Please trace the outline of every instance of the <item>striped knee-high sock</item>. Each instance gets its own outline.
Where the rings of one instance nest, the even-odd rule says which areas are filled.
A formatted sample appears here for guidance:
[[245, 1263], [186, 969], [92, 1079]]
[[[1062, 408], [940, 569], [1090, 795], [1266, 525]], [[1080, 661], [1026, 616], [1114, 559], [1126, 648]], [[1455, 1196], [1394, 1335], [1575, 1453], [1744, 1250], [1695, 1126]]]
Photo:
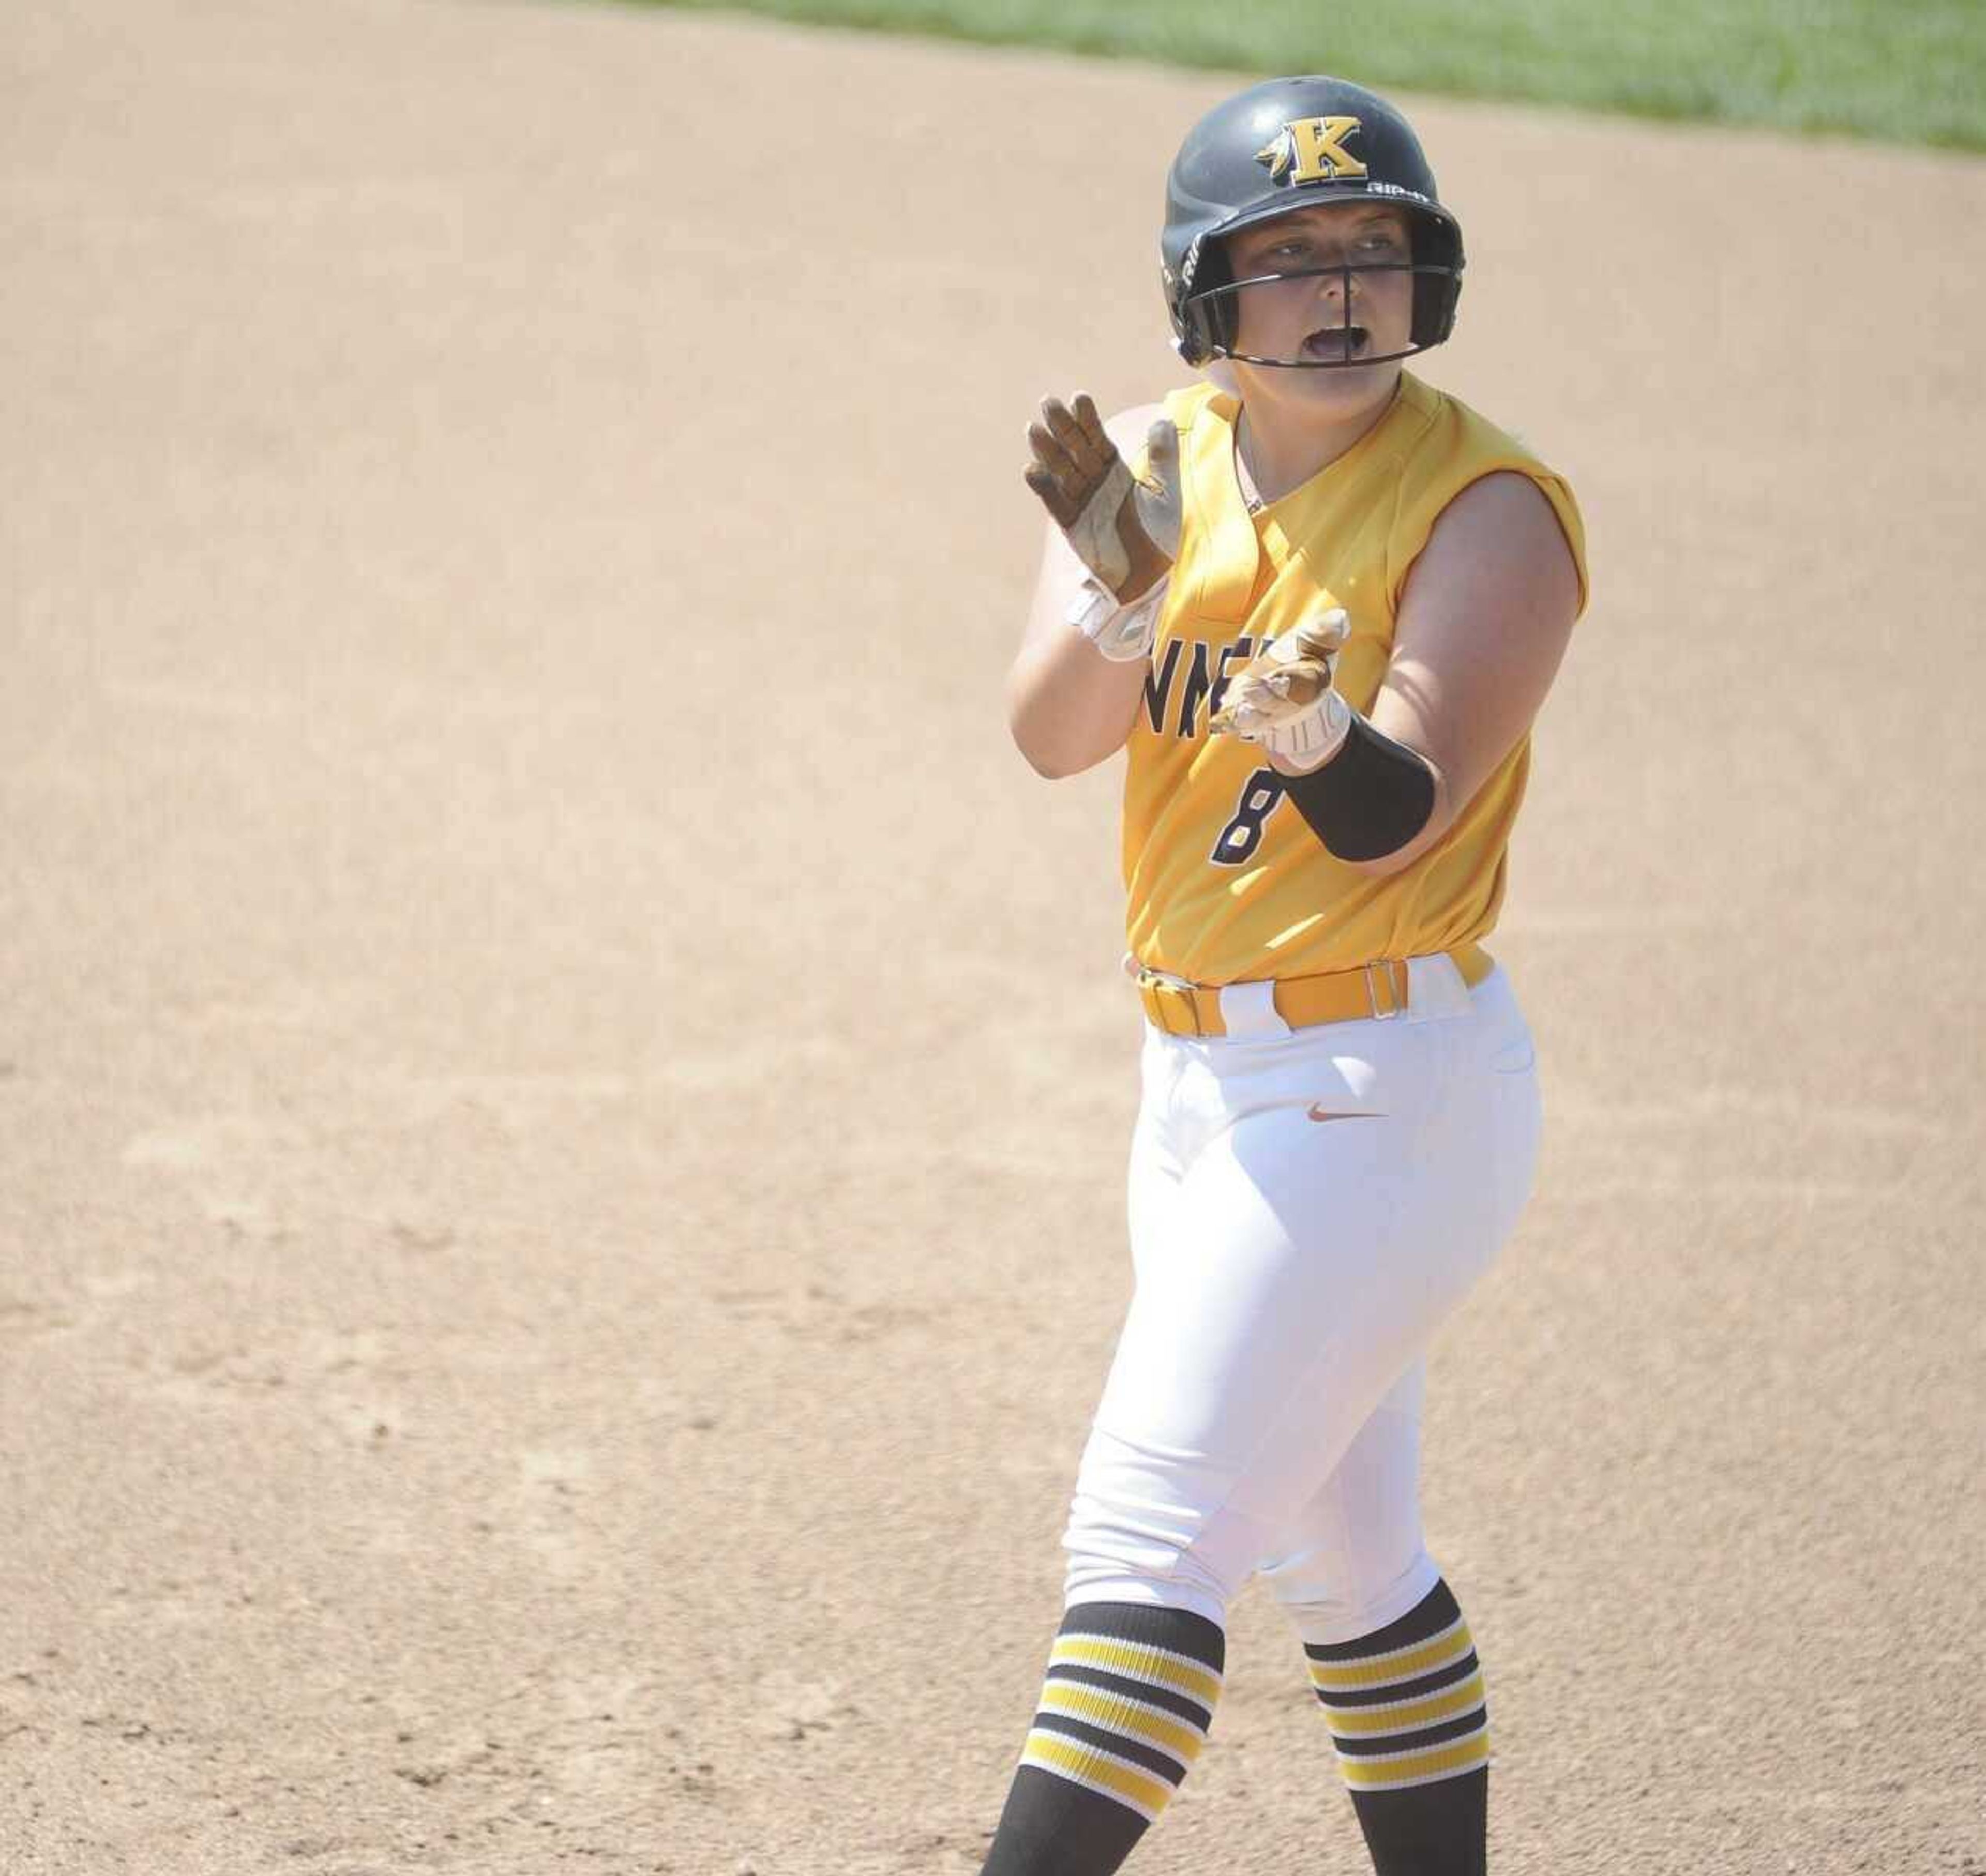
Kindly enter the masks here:
[[1446, 1582], [1439, 1582], [1413, 1610], [1388, 1626], [1350, 1643], [1305, 1646], [1312, 1681], [1331, 1728], [1338, 1759], [1378, 1876], [1482, 1876], [1486, 1864], [1486, 1797], [1490, 1747], [1483, 1679], [1468, 1626]]
[[1041, 1698], [982, 1876], [1111, 1876], [1170, 1797], [1203, 1745], [1222, 1684], [1225, 1637], [1220, 1626], [1193, 1612], [1139, 1604], [1081, 1603], [1067, 1610], [1053, 1648]]

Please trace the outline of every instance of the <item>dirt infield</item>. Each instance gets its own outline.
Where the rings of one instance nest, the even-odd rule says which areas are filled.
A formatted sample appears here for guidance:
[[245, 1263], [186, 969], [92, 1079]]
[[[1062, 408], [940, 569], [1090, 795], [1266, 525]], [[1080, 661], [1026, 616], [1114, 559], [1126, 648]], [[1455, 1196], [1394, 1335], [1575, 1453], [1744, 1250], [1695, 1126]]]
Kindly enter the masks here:
[[[1221, 79], [623, 11], [363, 0], [15, 0], [2, 22], [0, 620], [0, 1866], [18, 1876], [399, 1876], [399, 1872], [969, 1873], [998, 1807], [1057, 1619], [1065, 1494], [1129, 1285], [1120, 1196], [1138, 1019], [1119, 977], [1114, 771], [1049, 785], [1006, 743], [999, 698], [1035, 540], [1018, 434], [1035, 396], [1082, 385], [1119, 404], [1174, 383], [1153, 275], [1163, 164]], [[1499, 951], [1539, 1033], [1549, 1115], [1543, 1187], [1518, 1240], [1437, 1351], [1427, 1478], [1432, 1537], [1483, 1640], [1496, 1723], [1495, 1867], [1509, 1871], [1986, 1873], [1986, 1666], [1980, 824], [1986, 162], [1412, 101], [1473, 255], [1459, 338], [1427, 374], [1522, 432], [1575, 480], [1590, 519], [1597, 597], [1546, 718]], [[1249, 1594], [1210, 1749], [1131, 1868], [1146, 1876], [1366, 1867], [1281, 1619]]]

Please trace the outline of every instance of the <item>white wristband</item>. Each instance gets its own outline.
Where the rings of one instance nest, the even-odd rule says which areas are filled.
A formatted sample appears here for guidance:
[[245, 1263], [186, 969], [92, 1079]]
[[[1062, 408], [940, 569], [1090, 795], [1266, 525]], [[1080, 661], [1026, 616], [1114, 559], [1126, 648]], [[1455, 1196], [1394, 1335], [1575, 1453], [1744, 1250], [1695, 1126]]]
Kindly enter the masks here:
[[1299, 771], [1308, 773], [1320, 767], [1338, 753], [1350, 732], [1352, 714], [1350, 707], [1335, 691], [1326, 691], [1304, 714], [1265, 729], [1257, 738], [1262, 746], [1280, 756]]
[[1092, 575], [1086, 577], [1067, 614], [1068, 621], [1093, 644], [1102, 657], [1113, 662], [1129, 662], [1150, 656], [1170, 583], [1169, 575], [1129, 604], [1121, 604], [1112, 593]]

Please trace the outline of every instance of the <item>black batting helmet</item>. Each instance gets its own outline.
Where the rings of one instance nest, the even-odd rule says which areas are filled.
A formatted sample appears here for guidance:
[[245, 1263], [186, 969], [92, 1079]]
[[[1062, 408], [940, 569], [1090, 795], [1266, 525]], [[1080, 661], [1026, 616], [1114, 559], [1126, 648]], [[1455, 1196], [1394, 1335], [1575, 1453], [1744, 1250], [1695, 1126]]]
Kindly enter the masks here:
[[[1205, 116], [1185, 137], [1168, 176], [1166, 219], [1161, 239], [1162, 279], [1179, 351], [1190, 365], [1219, 356], [1243, 357], [1232, 351], [1238, 291], [1261, 280], [1375, 271], [1410, 271], [1415, 277], [1411, 345], [1385, 358], [1404, 357], [1443, 342], [1452, 331], [1464, 260], [1459, 224], [1439, 200], [1433, 173], [1415, 132], [1396, 108], [1365, 89], [1335, 77], [1308, 76], [1272, 79], [1230, 98]], [[1228, 267], [1224, 240], [1236, 230], [1311, 204], [1365, 201], [1393, 206], [1404, 211], [1412, 233], [1411, 262], [1309, 270], [1237, 282]], [[1316, 365], [1316, 361], [1247, 359], [1258, 365]], [[1341, 361], [1363, 365], [1382, 361], [1358, 357]]]

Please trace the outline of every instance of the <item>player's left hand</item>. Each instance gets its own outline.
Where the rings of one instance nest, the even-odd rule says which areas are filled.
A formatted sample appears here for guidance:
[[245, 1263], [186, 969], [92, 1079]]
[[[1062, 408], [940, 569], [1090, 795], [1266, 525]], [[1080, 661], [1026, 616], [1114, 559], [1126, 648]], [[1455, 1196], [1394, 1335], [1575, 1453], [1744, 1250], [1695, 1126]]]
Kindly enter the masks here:
[[1349, 709], [1331, 688], [1338, 653], [1349, 634], [1349, 619], [1343, 608], [1335, 608], [1273, 640], [1230, 680], [1220, 708], [1210, 720], [1210, 730], [1256, 742], [1279, 759], [1275, 765], [1301, 773], [1315, 769], [1338, 752], [1349, 729]]

